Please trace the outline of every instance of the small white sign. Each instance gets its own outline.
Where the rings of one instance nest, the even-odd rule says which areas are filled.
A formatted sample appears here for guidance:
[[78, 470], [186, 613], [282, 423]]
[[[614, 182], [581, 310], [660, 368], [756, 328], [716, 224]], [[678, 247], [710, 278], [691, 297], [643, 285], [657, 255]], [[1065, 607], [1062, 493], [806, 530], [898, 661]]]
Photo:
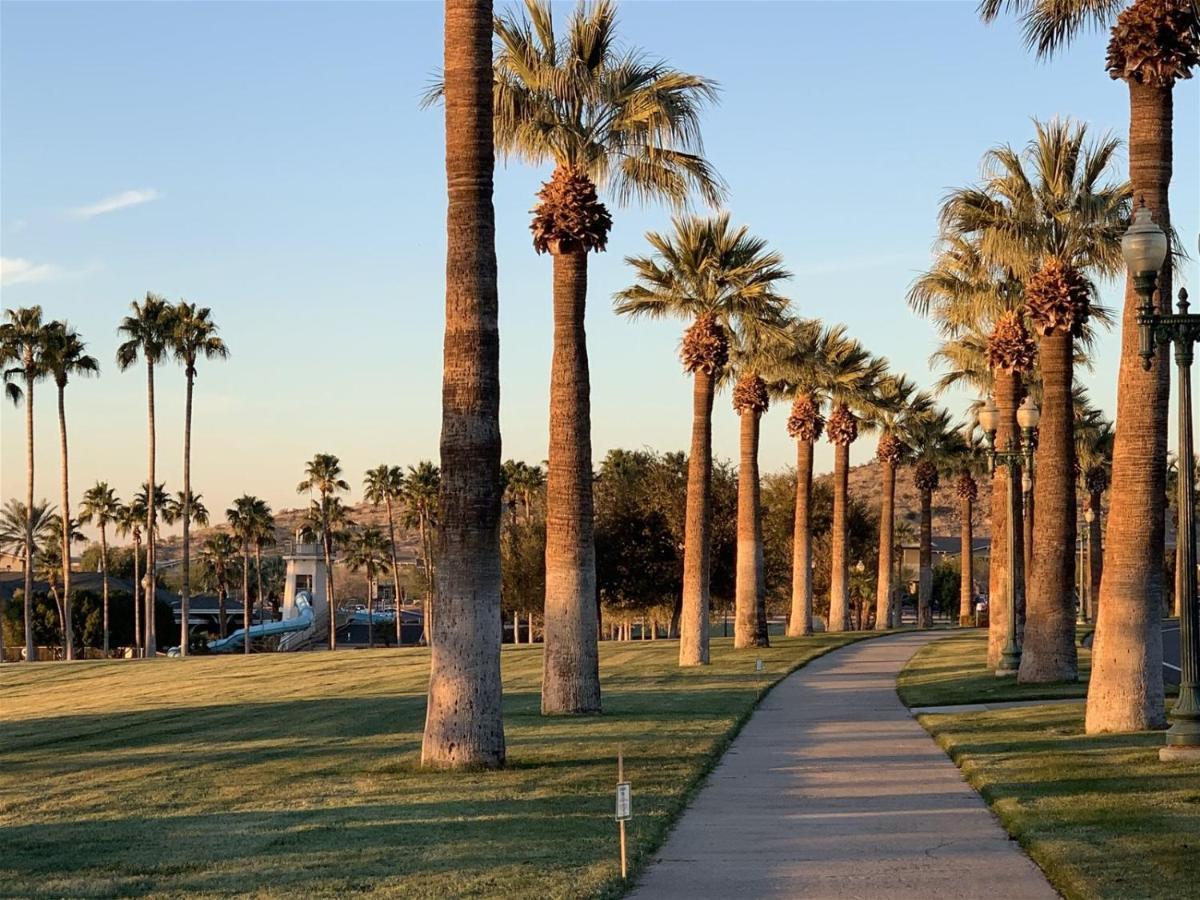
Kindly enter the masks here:
[[618, 822], [631, 819], [631, 784], [628, 782], [619, 782], [616, 787], [616, 813], [615, 817]]
[[756, 672], [760, 672], [764, 671], [764, 663], [762, 659], [756, 659]]

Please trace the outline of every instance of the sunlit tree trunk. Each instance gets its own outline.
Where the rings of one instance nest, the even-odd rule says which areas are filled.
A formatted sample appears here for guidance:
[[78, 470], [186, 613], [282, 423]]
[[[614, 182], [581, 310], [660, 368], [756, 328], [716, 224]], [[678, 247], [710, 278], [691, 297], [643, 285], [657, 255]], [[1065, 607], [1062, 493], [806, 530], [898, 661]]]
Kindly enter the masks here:
[[833, 486], [833, 504], [831, 550], [832, 563], [830, 589], [829, 631], [836, 632], [845, 631], [849, 627], [848, 552], [848, 527], [847, 518], [849, 454], [849, 445], [840, 443], [834, 445], [835, 455]]
[[889, 630], [892, 621], [891, 604], [893, 593], [892, 572], [894, 537], [895, 466], [889, 461], [881, 460], [882, 493], [879, 529], [879, 544], [877, 582], [875, 630]]
[[797, 440], [796, 498], [794, 518], [792, 580], [792, 602], [787, 635], [794, 637], [813, 633], [812, 546], [811, 501], [813, 461], [813, 445], [811, 441]]
[[932, 533], [931, 510], [932, 496], [929, 490], [920, 490], [920, 497], [918, 600], [917, 626], [926, 629], [932, 627], [932, 550], [931, 545]]
[[769, 645], [766, 617], [758, 451], [761, 414], [748, 408], [740, 413], [740, 457], [737, 508], [737, 541], [735, 595], [735, 648], [764, 647]]
[[180, 610], [181, 614], [179, 651], [181, 656], [185, 656], [189, 653], [190, 633], [190, 531], [192, 511], [191, 506], [191, 492], [190, 461], [194, 376], [190, 364], [185, 371], [185, 408], [183, 454], [183, 498], [182, 521], [182, 565], [180, 599]]
[[712, 474], [711, 417], [715, 388], [714, 377], [701, 369], [693, 373], [693, 414], [686, 501], [682, 608], [681, 612], [679, 664], [683, 666], [703, 665], [709, 663], [709, 633], [711, 528], [711, 482]]
[[145, 653], [148, 658], [154, 658], [157, 652], [155, 615], [156, 609], [156, 527], [157, 519], [156, 496], [156, 439], [154, 385], [154, 363], [147, 361], [148, 407], [148, 464], [146, 545], [147, 549], [146, 576], [148, 582], [145, 594], [146, 617], [145, 632]]
[[34, 397], [33, 358], [31, 353], [26, 353], [25, 360], [26, 472], [26, 518], [24, 564], [24, 589], [23, 602], [26, 662], [37, 661], [33, 630], [33, 574], [36, 563], [36, 552], [33, 529], [34, 479], [34, 422], [33, 411]]
[[[1008, 617], [1008, 576], [1009, 554], [1007, 538], [1007, 516], [1012, 515], [1016, 524], [1014, 531], [1017, 597], [1018, 611], [1021, 607], [1024, 586], [1022, 507], [1019, 470], [1013, 474], [1018, 486], [1014, 492], [1012, 508], [1008, 510], [1007, 469], [998, 465], [993, 473], [991, 488], [991, 553], [989, 567], [989, 613], [988, 668], [997, 669], [1005, 642]], [[1016, 432], [1015, 412], [1020, 400], [1020, 375], [996, 370], [994, 374], [995, 402], [998, 409], [997, 450], [1005, 450], [1012, 446]]]
[[63, 586], [63, 621], [64, 655], [67, 660], [73, 660], [75, 655], [72, 602], [71, 573], [71, 515], [69, 481], [69, 463], [68, 440], [65, 411], [65, 386], [59, 383], [57, 391], [57, 401], [60, 435], [62, 527], [61, 531]]

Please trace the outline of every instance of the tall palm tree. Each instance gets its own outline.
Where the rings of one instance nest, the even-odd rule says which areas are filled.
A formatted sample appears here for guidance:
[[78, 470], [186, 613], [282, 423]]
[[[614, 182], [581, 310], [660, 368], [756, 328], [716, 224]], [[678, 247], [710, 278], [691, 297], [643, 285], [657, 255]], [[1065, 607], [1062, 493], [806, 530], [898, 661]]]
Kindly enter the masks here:
[[1085, 341], [1095, 288], [1090, 278], [1112, 275], [1121, 267], [1120, 239], [1128, 225], [1129, 189], [1126, 184], [1105, 181], [1120, 142], [1110, 137], [1089, 144], [1085, 126], [1058, 119], [1050, 123], [1035, 122], [1036, 135], [1021, 153], [1006, 145], [994, 149], [985, 156], [985, 180], [980, 187], [952, 192], [942, 211], [946, 229], [977, 238], [984, 256], [1023, 282], [1025, 307], [1032, 330], [1039, 340], [1038, 362], [1042, 411], [1033, 506], [1038, 511], [1032, 526], [1037, 553], [1031, 555], [1028, 539], [1024, 551], [1033, 564], [1028, 574], [1026, 621], [1020, 680], [1038, 682], [1073, 680], [1077, 677], [1073, 598], [1076, 524], [1073, 385], [1076, 342]]
[[[44, 375], [43, 356], [48, 326], [43, 324], [41, 306], [5, 310], [5, 320], [0, 326], [0, 362], [6, 394], [14, 404], [25, 401], [26, 435], [26, 495], [25, 510], [30, 517], [34, 509], [34, 429], [33, 424], [34, 384]], [[23, 594], [26, 661], [31, 662], [36, 660], [33, 632], [32, 605], [32, 586], [36, 555], [33, 519], [28, 517], [26, 523], [26, 542], [27, 554], [24, 560], [24, 590]], [[3, 638], [0, 634], [0, 659], [4, 659]]]
[[405, 478], [401, 467], [381, 464], [366, 472], [364, 478], [364, 498], [374, 506], [385, 505], [388, 527], [388, 540], [394, 596], [396, 607], [396, 617], [395, 622], [397, 647], [401, 644], [402, 629], [401, 601], [395, 532], [394, 504], [403, 497]]
[[132, 602], [134, 633], [134, 651], [139, 655], [143, 653], [142, 626], [141, 585], [140, 576], [142, 529], [144, 520], [135, 503], [131, 502], [120, 506], [115, 521], [117, 534], [122, 537], [129, 536], [133, 542], [133, 585]]
[[932, 628], [932, 527], [932, 494], [939, 487], [941, 473], [954, 465], [956, 458], [963, 451], [963, 441], [960, 432], [953, 426], [949, 412], [938, 410], [919, 418], [911, 424], [908, 433], [915, 461], [914, 481], [920, 497], [918, 602], [918, 628]]
[[498, 309], [493, 204], [493, 128], [492, 5], [490, 0], [446, 0], [444, 38], [446, 166], [448, 192], [445, 338], [444, 343], [440, 505], [443, 526], [439, 531], [441, 578], [438, 594], [446, 606], [431, 651], [429, 696], [422, 745], [422, 765], [443, 768], [503, 766], [505, 756], [500, 673], [500, 474]]
[[880, 407], [875, 416], [875, 424], [880, 433], [876, 454], [881, 469], [881, 508], [879, 528], [879, 551], [876, 590], [875, 630], [888, 630], [894, 625], [895, 584], [893, 579], [895, 535], [895, 486], [896, 472], [909, 453], [909, 431], [916, 421], [932, 412], [933, 400], [928, 394], [918, 391], [916, 385], [902, 374], [892, 374], [880, 383]]
[[79, 522], [86, 524], [95, 524], [100, 533], [102, 586], [103, 626], [103, 649], [105, 657], [109, 655], [110, 645], [109, 594], [109, 561], [107, 537], [107, 528], [118, 521], [121, 511], [121, 504], [114, 490], [105, 481], [99, 481], [84, 493], [79, 511]]
[[64, 640], [67, 659], [74, 659], [74, 640], [71, 610], [72, 605], [69, 524], [72, 520], [70, 516], [69, 461], [65, 406], [65, 387], [72, 376], [90, 377], [99, 373], [99, 365], [96, 359], [86, 353], [86, 346], [76, 331], [64, 322], [53, 322], [47, 327], [43, 349], [43, 364], [45, 371], [56, 383], [60, 437], [62, 516], [63, 530], [61, 555], [63, 570]]
[[[251, 611], [253, 604], [249, 588], [249, 577], [251, 548], [258, 530], [258, 506], [264, 502], [251, 495], [243, 495], [234, 500], [232, 506], [226, 510], [226, 522], [239, 545], [242, 562], [242, 588], [243, 626], [245, 630], [244, 651], [247, 655], [251, 653], [251, 641], [249, 635], [251, 624]], [[333, 620], [331, 604], [331, 630]]]
[[827, 389], [831, 411], [825, 427], [826, 438], [834, 447], [833, 499], [831, 545], [830, 603], [828, 625], [828, 631], [844, 631], [851, 627], [849, 608], [848, 480], [850, 447], [862, 430], [871, 430], [882, 405], [880, 386], [888, 376], [886, 363], [879, 359], [871, 359], [858, 370], [854, 378], [831, 381]]
[[[144, 602], [144, 620], [142, 626], [144, 655], [151, 656], [148, 643], [151, 632], [151, 624], [156, 618], [157, 592], [157, 564], [151, 559], [150, 545], [156, 543], [159, 536], [159, 519], [169, 524], [175, 520], [171, 498], [165, 488], [165, 484], [159, 482], [153, 492], [149, 492], [147, 483], [143, 483], [130, 500], [129, 507], [132, 513], [140, 518], [146, 527], [146, 541], [145, 568], [141, 586]], [[140, 531], [134, 533], [135, 543]]]
[[[1089, 733], [1144, 730], [1165, 725], [1160, 617], [1164, 590], [1162, 563], [1165, 539], [1165, 470], [1169, 364], [1161, 353], [1149, 372], [1143, 371], [1138, 351], [1136, 312], [1140, 300], [1131, 280], [1127, 278], [1122, 323], [1122, 341], [1108, 534], [1108, 576], [1102, 581], [1085, 726]], [[1132, 194], [1147, 205], [1157, 223], [1170, 234], [1169, 189], [1173, 163], [1173, 86], [1200, 63], [1200, 25], [1195, 4], [1186, 0], [1074, 0], [1052, 4], [1034, 0], [982, 0], [979, 13], [988, 22], [1006, 11], [1019, 15], [1027, 45], [1040, 56], [1051, 56], [1087, 28], [1113, 23], [1106, 62], [1110, 76], [1127, 82], [1130, 99], [1129, 159]], [[1158, 277], [1159, 298], [1171, 298], [1172, 260], [1169, 254]]]
[[[148, 292], [142, 302], [135, 301], [131, 304], [132, 314], [126, 317], [118, 328], [118, 333], [126, 338], [118, 347], [116, 358], [119, 369], [123, 371], [135, 364], [140, 358], [145, 362], [147, 374], [148, 427], [148, 484], [156, 484], [156, 436], [154, 386], [154, 370], [169, 352], [175, 319], [175, 309], [162, 297]], [[156, 493], [151, 491], [146, 509], [147, 572], [152, 581], [156, 570]], [[152, 657], [157, 653], [154, 616], [154, 590], [147, 593], [148, 609], [145, 639], [145, 654]]]
[[318, 453], [306, 464], [305, 477], [297, 486], [297, 493], [311, 493], [316, 490], [318, 497], [315, 504], [321, 537], [326, 576], [326, 592], [329, 615], [329, 645], [331, 650], [336, 649], [336, 606], [333, 571], [333, 539], [331, 517], [331, 502], [338, 492], [349, 491], [349, 484], [341, 476], [342, 470], [339, 458], [332, 454]]
[[200, 549], [201, 577], [206, 584], [217, 591], [218, 603], [219, 636], [223, 638], [227, 636], [228, 628], [226, 606], [228, 595], [230, 571], [235, 566], [239, 553], [237, 542], [229, 532], [219, 531], [206, 537]]
[[545, 640], [542, 706], [544, 714], [590, 713], [600, 711], [598, 660], [589, 373], [584, 322], [587, 286], [587, 253], [604, 251], [612, 220], [596, 189], [610, 187], [618, 202], [663, 200], [680, 209], [694, 192], [714, 206], [723, 194], [719, 180], [703, 156], [699, 125], [702, 108], [716, 98], [716, 84], [618, 46], [616, 4], [610, 0], [580, 3], [569, 16], [562, 34], [556, 36], [550, 0], [526, 0], [524, 11], [500, 13], [495, 20], [494, 140], [499, 153], [536, 165], [554, 163], [554, 172], [539, 193], [532, 228], [535, 251], [553, 256], [554, 345], [550, 391], [550, 444], [548, 457]]
[[693, 376], [693, 413], [685, 521], [683, 589], [680, 631], [680, 666], [703, 665], [709, 662], [709, 640], [712, 451], [711, 416], [716, 387], [728, 367], [730, 338], [750, 338], [767, 329], [783, 329], [787, 300], [776, 293], [775, 286], [791, 275], [783, 268], [781, 255], [768, 249], [765, 241], [751, 235], [745, 226], [732, 227], [728, 213], [709, 218], [679, 217], [673, 220], [674, 234], [647, 233], [654, 255], [626, 258], [638, 282], [615, 295], [616, 312], [635, 318], [681, 318], [691, 322], [682, 340], [681, 357], [685, 370]]
[[47, 583], [50, 594], [57, 608], [63, 645], [63, 658], [74, 659], [74, 636], [73, 628], [68, 627], [71, 612], [66, 596], [58, 591], [64, 565], [60, 545], [63, 534], [67, 536], [68, 557], [71, 544], [84, 542], [87, 538], [79, 529], [78, 519], [64, 520], [58, 512], [52, 512], [47, 516], [45, 541], [38, 555], [39, 563], [37, 575]]
[[191, 439], [194, 384], [198, 359], [224, 359], [228, 357], [228, 348], [217, 333], [218, 329], [211, 317], [211, 309], [181, 300], [174, 308], [173, 327], [169, 339], [170, 350], [175, 359], [183, 364], [186, 380], [183, 452], [183, 494], [184, 506], [181, 512], [182, 528], [182, 569], [180, 595], [181, 624], [180, 655], [186, 655], [188, 650], [190, 583], [190, 526], [192, 518], [188, 505], [191, 497]]
[[373, 526], [368, 526], [355, 531], [349, 538], [346, 563], [351, 571], [362, 571], [367, 579], [368, 644], [369, 648], [374, 648], [372, 606], [379, 575], [388, 573], [388, 542], [381, 530]]
[[270, 505], [265, 501], [257, 498], [251, 509], [251, 534], [255, 560], [256, 586], [256, 601], [261, 618], [265, 615], [262, 557], [263, 549], [276, 545], [275, 530], [275, 521]]
[[431, 645], [434, 638], [434, 619], [439, 613], [436, 608], [435, 543], [435, 530], [439, 522], [440, 488], [441, 480], [439, 468], [427, 460], [410, 467], [403, 481], [402, 498], [405, 509], [404, 524], [406, 528], [418, 528], [422, 551], [422, 564], [426, 587], [423, 630], [426, 644]]
[[973, 620], [974, 580], [974, 507], [978, 497], [978, 484], [976, 478], [984, 469], [983, 445], [974, 432], [974, 419], [972, 424], [961, 429], [961, 440], [956, 458], [951, 461], [951, 468], [957, 471], [955, 486], [960, 505], [960, 588], [959, 627], [968, 627]]

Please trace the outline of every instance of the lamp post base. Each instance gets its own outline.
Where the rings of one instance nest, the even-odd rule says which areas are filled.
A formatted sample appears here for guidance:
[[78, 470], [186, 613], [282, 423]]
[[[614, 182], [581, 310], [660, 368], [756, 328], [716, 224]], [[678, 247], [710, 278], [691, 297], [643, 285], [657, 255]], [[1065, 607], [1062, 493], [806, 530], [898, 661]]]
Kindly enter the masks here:
[[1159, 760], [1165, 762], [1200, 762], [1200, 745], [1168, 745], [1159, 749]]
[[1007, 668], [1001, 667], [994, 672], [995, 677], [1000, 678], [1016, 677], [1018, 674], [1018, 668]]

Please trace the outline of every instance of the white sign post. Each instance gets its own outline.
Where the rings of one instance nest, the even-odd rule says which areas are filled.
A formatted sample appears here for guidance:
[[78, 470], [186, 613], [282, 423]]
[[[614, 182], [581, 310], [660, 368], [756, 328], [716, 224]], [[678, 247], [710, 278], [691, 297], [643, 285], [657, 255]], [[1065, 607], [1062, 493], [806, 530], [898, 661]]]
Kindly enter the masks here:
[[618, 771], [616, 791], [615, 817], [618, 823], [620, 843], [621, 875], [623, 880], [627, 878], [627, 864], [626, 821], [631, 818], [631, 783], [624, 780], [623, 763], [623, 752], [619, 745], [618, 752]]

